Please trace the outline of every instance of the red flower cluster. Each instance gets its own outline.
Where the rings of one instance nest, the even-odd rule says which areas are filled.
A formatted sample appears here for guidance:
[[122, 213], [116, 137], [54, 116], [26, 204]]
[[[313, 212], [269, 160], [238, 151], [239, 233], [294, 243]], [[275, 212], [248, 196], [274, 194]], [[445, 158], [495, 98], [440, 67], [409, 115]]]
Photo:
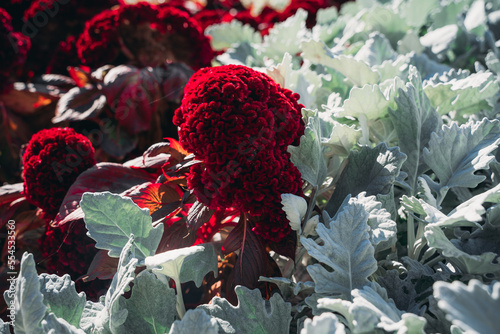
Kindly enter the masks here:
[[[45, 233], [38, 241], [41, 254], [44, 259], [42, 263], [49, 274], [56, 274], [60, 276], [64, 274], [69, 274], [73, 280], [77, 280], [81, 276], [86, 274], [88, 269], [98, 250], [95, 247], [95, 241], [86, 235], [87, 231], [82, 218], [63, 225], [60, 227], [52, 227], [47, 222]], [[79, 280], [75, 282], [77, 291], [85, 291], [88, 297], [93, 300], [106, 291], [109, 281], [94, 280], [87, 283]]]
[[111, 63], [127, 61], [139, 67], [150, 66], [155, 67], [167, 60], [178, 62], [183, 62], [195, 69], [209, 66], [214, 55], [208, 38], [203, 33], [197, 22], [189, 16], [188, 12], [169, 6], [154, 6], [147, 3], [139, 3], [135, 5], [124, 5], [116, 9], [102, 12], [86, 23], [85, 29], [77, 41], [77, 49], [80, 60], [86, 65], [96, 67]]
[[32, 20], [42, 12], [61, 14], [66, 15], [66, 20], [68, 14], [71, 19], [77, 18], [81, 19], [85, 19], [94, 14], [96, 9], [109, 8], [120, 3], [118, 0], [86, 0], [84, 6], [80, 0], [69, 0], [64, 1], [56, 0], [36, 0], [31, 2], [31, 4], [28, 9], [24, 12], [24, 17], [25, 21]]
[[84, 136], [77, 133], [71, 128], [54, 128], [43, 130], [35, 134], [30, 141], [23, 156], [24, 193], [29, 202], [43, 209], [46, 219], [53, 219], [56, 215], [67, 191], [79, 174], [97, 163], [94, 157], [94, 149], [90, 141]]
[[268, 240], [279, 241], [291, 231], [285, 216], [281, 209], [281, 193], [301, 194], [302, 183], [299, 172], [291, 162], [287, 147], [298, 144], [301, 136], [304, 132], [304, 124], [301, 117], [301, 105], [297, 103], [298, 95], [278, 85], [268, 76], [244, 66], [227, 65], [213, 68], [206, 68], [195, 73], [186, 86], [184, 92], [184, 98], [174, 117], [174, 124], [179, 125], [179, 136], [181, 145], [205, 163], [194, 165], [188, 178], [188, 184], [200, 201], [212, 209], [217, 209], [233, 207], [239, 210], [261, 218], [253, 230]]
[[30, 49], [31, 44], [30, 39], [21, 33], [13, 31], [12, 22], [12, 18], [4, 9], [0, 8], [0, 94], [10, 89], [12, 85], [11, 79], [15, 77], [16, 73], [22, 66], [26, 60], [28, 50]]

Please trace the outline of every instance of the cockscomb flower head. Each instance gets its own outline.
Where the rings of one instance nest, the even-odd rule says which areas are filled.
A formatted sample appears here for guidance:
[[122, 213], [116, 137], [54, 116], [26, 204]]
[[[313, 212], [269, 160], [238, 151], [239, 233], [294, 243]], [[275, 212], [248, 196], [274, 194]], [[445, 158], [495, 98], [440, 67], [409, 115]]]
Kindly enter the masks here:
[[35, 134], [28, 144], [23, 156], [24, 192], [28, 201], [44, 210], [46, 219], [53, 219], [56, 215], [67, 191], [79, 175], [88, 168], [96, 164], [94, 156], [94, 149], [90, 141], [84, 136], [77, 133], [71, 128], [54, 128], [42, 130]]
[[16, 73], [22, 67], [26, 60], [28, 52], [31, 46], [31, 42], [29, 38], [21, 33], [14, 31], [12, 25], [12, 18], [4, 9], [0, 8], [0, 94], [11, 89], [13, 80], [15, 79]]
[[160, 65], [166, 61], [175, 62], [182, 62], [196, 69], [210, 65], [214, 54], [211, 48], [209, 38], [205, 36], [199, 24], [184, 11], [170, 6], [156, 6], [141, 2], [133, 5], [123, 5], [116, 9], [103, 12], [87, 22], [84, 32], [80, 36], [77, 43], [78, 55], [83, 64], [93, 67], [97, 67], [107, 64], [127, 63], [135, 66], [144, 67], [148, 66], [155, 67]]
[[194, 165], [188, 177], [188, 184], [199, 200], [214, 210], [233, 207], [252, 216], [262, 217], [265, 221], [253, 230], [269, 240], [278, 241], [288, 234], [290, 230], [284, 214], [279, 214], [281, 209], [280, 198], [282, 193], [301, 194], [302, 184], [299, 172], [291, 162], [287, 147], [298, 144], [301, 136], [304, 132], [304, 125], [301, 115], [302, 106], [297, 102], [298, 95], [278, 85], [269, 76], [244, 66], [234, 65], [228, 65], [203, 69], [195, 73], [186, 86], [183, 100], [174, 117], [174, 124], [179, 125], [179, 138], [183, 147], [194, 154], [203, 164]]

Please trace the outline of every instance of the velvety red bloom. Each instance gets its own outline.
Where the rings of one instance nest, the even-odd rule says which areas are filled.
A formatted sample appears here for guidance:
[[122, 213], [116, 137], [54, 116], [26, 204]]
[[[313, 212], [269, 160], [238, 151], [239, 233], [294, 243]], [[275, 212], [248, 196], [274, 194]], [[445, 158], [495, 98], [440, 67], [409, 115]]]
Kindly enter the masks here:
[[230, 22], [234, 19], [239, 21], [243, 23], [243, 24], [247, 24], [249, 25], [257, 31], [259, 30], [259, 26], [261, 22], [261, 20], [257, 17], [252, 16], [249, 10], [243, 10], [245, 11], [241, 11], [234, 13], [234, 14], [230, 12], [225, 15], [222, 20], [224, 22]]
[[[47, 222], [45, 233], [38, 241], [41, 254], [44, 260], [42, 264], [45, 268], [47, 273], [60, 275], [69, 274], [73, 280], [77, 280], [81, 276], [86, 274], [89, 267], [94, 257], [98, 251], [95, 247], [95, 241], [86, 235], [87, 231], [83, 219], [70, 222], [59, 227], [53, 227]], [[75, 284], [77, 291], [85, 291], [88, 297], [94, 301], [98, 296], [104, 294], [109, 283], [109, 281], [94, 280], [88, 283], [78, 280]]]
[[77, 133], [71, 128], [54, 128], [43, 130], [35, 134], [30, 141], [23, 156], [24, 193], [29, 202], [43, 209], [47, 219], [53, 219], [56, 215], [67, 191], [79, 175], [88, 168], [96, 164], [94, 157], [94, 149], [90, 141], [84, 136]]
[[99, 14], [86, 24], [85, 30], [81, 35], [77, 43], [78, 52], [81, 62], [94, 68], [105, 64], [128, 63], [135, 66], [144, 67], [148, 66], [155, 67], [166, 61], [185, 63], [194, 69], [209, 66], [214, 56], [209, 39], [195, 20], [191, 18], [187, 12], [170, 6], [154, 6], [147, 3], [139, 3], [135, 5], [124, 5], [115, 10]]
[[68, 74], [67, 66], [75, 67], [79, 65], [78, 55], [76, 47], [76, 38], [73, 36], [69, 36], [65, 41], [61, 41], [58, 46], [53, 55], [46, 70], [46, 73], [61, 74]]
[[0, 8], [0, 94], [9, 90], [12, 86], [12, 82], [16, 75], [16, 73], [22, 66], [26, 60], [27, 54], [31, 46], [30, 39], [21, 33], [13, 31], [12, 22], [12, 18], [4, 9]]
[[227, 13], [227, 11], [222, 9], [206, 9], [200, 11], [193, 16], [193, 20], [194, 18], [198, 23], [203, 31], [208, 27], [214, 24], [216, 24], [221, 23], [223, 18]]
[[301, 136], [304, 132], [304, 125], [301, 115], [302, 105], [298, 104], [298, 95], [278, 85], [268, 76], [244, 66], [227, 65], [213, 68], [207, 68], [196, 72], [185, 87], [183, 102], [174, 117], [174, 124], [179, 125], [179, 136], [181, 145], [205, 163], [194, 165], [188, 178], [188, 184], [200, 201], [214, 210], [232, 207], [255, 216], [260, 216], [267, 221], [259, 225], [253, 230], [269, 240], [278, 241], [288, 234], [290, 230], [284, 214], [281, 210], [281, 193], [301, 194], [302, 183], [299, 172], [289, 159], [288, 146], [298, 144]]
[[326, 8], [330, 6], [327, 0], [292, 0], [290, 4], [287, 6], [283, 12], [279, 14], [278, 19], [280, 21], [285, 21], [289, 17], [293, 16], [296, 13], [298, 9], [305, 9], [308, 13], [306, 24], [308, 28], [312, 28], [316, 23], [316, 15], [318, 10], [322, 8]]
[[156, 28], [164, 34], [163, 44], [165, 45], [169, 53], [174, 54], [169, 60], [180, 62], [184, 62], [195, 70], [205, 67], [210, 66], [211, 62], [214, 57], [214, 53], [210, 45], [210, 39], [204, 35], [203, 31], [198, 23], [186, 13], [175, 8], [171, 7], [165, 7], [160, 10], [158, 18], [159, 22]]
[[98, 67], [104, 64], [111, 63], [115, 60], [120, 52], [119, 34], [116, 28], [118, 24], [118, 16], [116, 10], [106, 10], [93, 17], [90, 21], [86, 22], [84, 31], [80, 36], [76, 44], [78, 56], [83, 64], [89, 66]]
[[58, 0], [36, 0], [31, 2], [30, 7], [24, 12], [24, 17], [25, 21], [34, 19], [37, 14], [41, 12], [60, 14], [64, 14], [69, 15], [73, 18], [77, 17], [81, 19], [86, 19], [94, 14], [96, 9], [101, 10], [104, 8], [109, 8], [120, 3], [118, 0], [87, 0], [84, 2], [77, 0], [62, 1]]

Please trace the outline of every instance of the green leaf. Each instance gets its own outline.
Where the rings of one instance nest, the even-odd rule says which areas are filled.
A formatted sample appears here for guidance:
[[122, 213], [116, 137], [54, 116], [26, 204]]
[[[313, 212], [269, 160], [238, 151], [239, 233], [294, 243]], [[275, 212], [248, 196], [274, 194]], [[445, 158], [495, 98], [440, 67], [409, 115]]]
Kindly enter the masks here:
[[54, 313], [50, 313], [42, 322], [42, 327], [46, 334], [85, 334], [84, 330], [79, 329], [65, 320], [57, 317]]
[[[494, 97], [499, 91], [499, 87], [495, 75], [489, 71], [485, 72], [479, 72], [442, 82], [439, 80], [439, 76], [434, 76], [426, 85], [424, 90], [431, 102], [432, 106], [436, 108], [440, 115], [444, 115], [454, 111], [453, 118], [460, 121], [463, 115], [469, 114], [473, 114], [482, 109], [491, 110], [492, 106], [488, 103], [487, 99]], [[447, 75], [454, 76], [454, 70]]]
[[128, 242], [127, 242], [120, 255], [117, 271], [105, 296], [104, 303], [105, 308], [103, 311], [107, 313], [105, 317], [109, 320], [107, 325], [112, 333], [118, 333], [117, 330], [125, 321], [128, 315], [128, 310], [121, 308], [119, 302], [122, 294], [129, 290], [129, 284], [134, 280], [135, 274], [135, 270], [137, 266], [138, 260], [134, 255], [134, 235], [131, 235]]
[[119, 301], [123, 293], [129, 290], [129, 285], [134, 279], [135, 275], [135, 271], [138, 261], [134, 256], [133, 248], [134, 238], [132, 234], [129, 240], [123, 249], [120, 255], [117, 271], [105, 296], [100, 298], [99, 303], [94, 303], [88, 300], [84, 309], [80, 323], [81, 328], [87, 333], [114, 334], [120, 334], [119, 329], [126, 320], [128, 315], [128, 311], [120, 307]]
[[483, 37], [485, 32], [488, 28], [487, 24], [488, 22], [486, 10], [485, 5], [485, 0], [477, 0], [472, 3], [463, 22], [466, 29], [470, 32], [481, 38]]
[[378, 329], [382, 329], [387, 332], [401, 331], [401, 333], [424, 333], [424, 327], [426, 323], [426, 319], [411, 313], [404, 313], [397, 308], [392, 300], [388, 298], [386, 290], [374, 282], [370, 286], [366, 286], [362, 289], [355, 289], [352, 293], [354, 297], [352, 302], [330, 298], [322, 298], [318, 300], [318, 307], [333, 311], [341, 314], [347, 320], [348, 326], [353, 333], [373, 333]]
[[434, 284], [434, 295], [438, 301], [438, 306], [447, 313], [447, 317], [452, 323], [468, 333], [492, 334], [497, 333], [500, 326], [500, 319], [497, 312], [500, 308], [500, 282], [496, 282], [490, 285], [486, 285], [475, 279], [472, 279], [467, 286], [463, 282], [456, 281], [449, 283], [441, 281]]
[[4, 322], [1, 318], [0, 321], [0, 334], [11, 334], [10, 327], [9, 323]]
[[300, 8], [295, 14], [284, 21], [276, 24], [269, 30], [269, 34], [264, 37], [262, 44], [256, 46], [262, 57], [268, 57], [276, 62], [276, 63], [281, 61], [283, 56], [286, 52], [293, 54], [300, 52], [300, 41], [304, 39], [310, 33], [306, 28], [306, 24], [307, 12]]
[[401, 153], [397, 147], [389, 148], [383, 142], [374, 148], [364, 147], [358, 152], [352, 151], [348, 158], [349, 160], [336, 186], [334, 193], [326, 205], [325, 210], [331, 216], [335, 214], [347, 195], [357, 196], [361, 192], [365, 191], [367, 196], [383, 194], [387, 194], [391, 191], [394, 182], [399, 174], [402, 165], [406, 158], [405, 154]]
[[[315, 283], [315, 289], [316, 293], [339, 294], [346, 296], [350, 296], [352, 289], [360, 288], [369, 283], [368, 277], [372, 275], [377, 269], [377, 262], [374, 257], [374, 248], [370, 241], [369, 227], [368, 222], [369, 215], [364, 206], [356, 198], [352, 198], [339, 209], [338, 213], [333, 219], [323, 210], [323, 217], [325, 224], [319, 223], [316, 231], [324, 244], [318, 245], [313, 239], [301, 237], [301, 242], [311, 256], [321, 263], [307, 266], [307, 270]], [[334, 271], [329, 271], [322, 265], [326, 265]]]
[[392, 8], [388, 6], [375, 6], [366, 11], [361, 17], [361, 19], [371, 31], [377, 31], [383, 34], [390, 42], [392, 46], [396, 46], [398, 41], [401, 39], [410, 28], [404, 18]]
[[443, 54], [451, 48], [456, 39], [459, 32], [459, 27], [455, 24], [452, 24], [435, 29], [429, 32], [420, 38], [420, 41], [423, 46], [430, 49], [434, 54], [439, 55]]
[[372, 85], [366, 84], [361, 88], [355, 87], [350, 90], [349, 98], [344, 101], [343, 109], [336, 114], [337, 117], [345, 117], [347, 116], [359, 118], [363, 117], [367, 120], [375, 120], [384, 117], [387, 113], [391, 102], [383, 93], [378, 85]]
[[91, 333], [93, 332], [100, 333], [105, 330], [102, 324], [102, 318], [105, 318], [105, 314], [103, 311], [105, 307], [104, 304], [104, 296], [101, 296], [98, 302], [87, 301], [84, 309], [82, 313], [80, 324], [80, 328], [84, 330], [87, 333]]
[[438, 0], [410, 0], [403, 3], [400, 11], [406, 22], [409, 26], [414, 27], [418, 29], [422, 27], [427, 21], [429, 14], [433, 11], [438, 7], [439, 7]]
[[361, 129], [357, 129], [355, 125], [350, 126], [334, 121], [330, 136], [327, 140], [323, 140], [322, 144], [324, 147], [325, 155], [330, 156], [336, 155], [339, 156], [347, 156], [353, 147], [355, 147], [362, 135]]
[[76, 293], [75, 284], [67, 273], [62, 277], [55, 275], [50, 275], [43, 273], [39, 277], [44, 304], [48, 307], [48, 312], [52, 312], [54, 316], [63, 319], [73, 326], [79, 326], [82, 313], [86, 303], [85, 292]]
[[182, 320], [176, 320], [170, 330], [169, 334], [190, 334], [194, 333], [201, 334], [217, 334], [218, 332], [219, 326], [216, 319], [210, 317], [207, 313], [200, 309], [196, 309], [192, 310], [188, 310]]
[[16, 334], [36, 334], [43, 333], [41, 323], [45, 316], [47, 309], [43, 302], [43, 296], [40, 290], [40, 284], [33, 255], [25, 252], [21, 260], [19, 275], [15, 282], [15, 291], [10, 290], [4, 291], [4, 298], [8, 306], [13, 304], [13, 309], [15, 313], [15, 320], [14, 329]]
[[145, 263], [148, 268], [153, 270], [154, 274], [167, 276], [173, 279], [176, 285], [177, 293], [177, 311], [181, 319], [185, 313], [185, 309], [180, 288], [181, 283], [190, 281], [194, 281], [197, 287], [200, 287], [205, 275], [211, 271], [217, 276], [218, 270], [218, 261], [216, 252], [213, 244], [203, 244], [199, 245], [172, 250], [146, 258]]
[[370, 241], [375, 248], [375, 253], [382, 251], [391, 247], [396, 243], [396, 239], [397, 227], [396, 222], [391, 219], [391, 214], [383, 207], [381, 202], [377, 201], [375, 196], [371, 196], [365, 197], [365, 193], [361, 192], [354, 200], [356, 202], [363, 205], [369, 215], [368, 220]]
[[497, 262], [498, 254], [491, 252], [486, 252], [480, 255], [471, 255], [458, 249], [446, 236], [439, 226], [432, 224], [426, 226], [424, 234], [430, 248], [431, 247], [438, 250], [448, 261], [458, 268], [464, 273], [471, 274], [496, 274], [500, 273], [500, 263]]
[[311, 40], [301, 43], [301, 48], [303, 51], [302, 58], [309, 60], [314, 64], [320, 64], [331, 68], [341, 73], [355, 86], [361, 87], [366, 84], [374, 84], [378, 82], [379, 78], [379, 74], [371, 69], [365, 62], [356, 60], [351, 56], [336, 56], [321, 42]]
[[281, 194], [281, 200], [282, 208], [285, 213], [290, 225], [293, 230], [298, 232], [298, 234], [301, 234], [302, 230], [301, 228], [302, 220], [305, 216], [307, 211], [307, 203], [304, 198], [293, 194]]
[[289, 146], [288, 151], [291, 155], [291, 161], [297, 168], [300, 171], [302, 178], [314, 186], [321, 186], [327, 175], [327, 168], [322, 149], [321, 140], [322, 135], [321, 132], [320, 122], [317, 110], [312, 117], [309, 117], [308, 123], [303, 136], [301, 137], [299, 146]]
[[145, 263], [148, 268], [153, 269], [153, 273], [160, 273], [171, 278], [178, 277], [181, 283], [190, 281], [194, 281], [197, 287], [200, 287], [205, 275], [212, 270], [216, 276], [218, 269], [218, 261], [214, 246], [211, 244], [202, 244], [194, 246], [188, 247], [173, 250], [158, 254], [147, 258]]
[[409, 83], [406, 84], [406, 91], [400, 88], [398, 96], [395, 99], [397, 106], [397, 110], [389, 109], [389, 114], [396, 130], [398, 135], [398, 144], [402, 152], [407, 155], [407, 159], [401, 169], [408, 174], [408, 181], [414, 193], [417, 191], [417, 178], [428, 168], [425, 164], [422, 157], [423, 148], [427, 145], [431, 137], [431, 133], [435, 132], [440, 128], [442, 123], [441, 118], [431, 105], [427, 97], [422, 88], [422, 82], [419, 74], [415, 67], [410, 67]]
[[448, 190], [454, 187], [463, 187], [474, 188], [487, 177], [480, 175], [475, 175], [476, 171], [488, 168], [489, 164], [494, 160], [494, 156], [490, 154], [497, 148], [500, 143], [500, 121], [496, 120], [490, 121], [485, 118], [480, 122], [470, 122], [459, 127], [455, 124], [448, 126], [443, 126], [440, 132], [432, 134], [431, 138], [428, 144], [428, 148], [424, 148], [423, 156], [424, 160], [436, 175], [439, 180], [439, 184], [435, 184], [428, 179], [430, 187], [435, 189], [438, 194], [438, 203], [441, 203]]
[[131, 296], [128, 300], [121, 295], [119, 301], [120, 307], [128, 311], [128, 315], [126, 320], [120, 328], [120, 333], [137, 333], [141, 332], [152, 333], [166, 333], [175, 319], [176, 315], [175, 300], [176, 302], [175, 290], [170, 288], [167, 284], [157, 279], [154, 274], [147, 271], [143, 271], [135, 278]]
[[262, 38], [260, 33], [256, 32], [252, 27], [237, 20], [233, 20], [229, 23], [224, 23], [212, 25], [207, 28], [204, 35], [212, 36], [210, 42], [213, 50], [216, 51], [227, 49], [235, 44], [240, 44], [245, 42], [250, 44], [255, 43], [262, 43]]
[[163, 233], [163, 225], [152, 227], [152, 219], [147, 208], [143, 209], [139, 208], [132, 200], [110, 192], [92, 193], [83, 193], [80, 205], [84, 213], [84, 218], [86, 226], [88, 230], [88, 235], [96, 241], [96, 248], [109, 250], [108, 255], [111, 257], [118, 257], [127, 242], [132, 233], [136, 237], [134, 242], [138, 253], [136, 256], [140, 261], [155, 253]]
[[345, 334], [345, 327], [338, 319], [334, 314], [329, 312], [326, 312], [318, 316], [314, 316], [311, 320], [310, 318], [306, 319], [304, 323], [304, 327], [299, 334]]
[[213, 298], [210, 304], [205, 304], [198, 307], [217, 320], [219, 327], [219, 333], [264, 334], [288, 334], [291, 320], [291, 304], [285, 302], [278, 294], [274, 294], [268, 301], [261, 297], [261, 293], [258, 289], [250, 290], [242, 286], [238, 286], [234, 289], [238, 299], [238, 304], [236, 307], [231, 304], [225, 299], [217, 297]]
[[486, 213], [486, 210], [483, 205], [485, 202], [492, 203], [500, 203], [500, 185], [499, 185], [475, 196], [456, 207], [446, 215], [437, 210], [436, 208], [422, 201], [421, 204], [427, 214], [426, 221], [437, 226], [444, 227], [456, 227], [460, 226], [477, 227], [481, 226], [477, 223], [482, 221], [483, 219], [482, 215]]
[[369, 39], [365, 43], [361, 49], [359, 50], [354, 58], [365, 62], [371, 67], [376, 65], [380, 65], [386, 60], [393, 60], [397, 55], [391, 47], [390, 43], [384, 35], [378, 32], [374, 32], [369, 35]]

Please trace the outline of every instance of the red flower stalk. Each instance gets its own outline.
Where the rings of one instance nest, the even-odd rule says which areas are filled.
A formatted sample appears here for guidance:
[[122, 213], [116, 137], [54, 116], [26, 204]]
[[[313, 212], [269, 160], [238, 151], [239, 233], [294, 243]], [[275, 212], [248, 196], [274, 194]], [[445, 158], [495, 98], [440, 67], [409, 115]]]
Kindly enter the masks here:
[[181, 145], [205, 163], [192, 166], [188, 184], [200, 201], [214, 210], [232, 207], [255, 216], [261, 216], [263, 222], [253, 230], [268, 240], [279, 241], [290, 232], [287, 220], [281, 209], [281, 193], [301, 194], [302, 183], [299, 172], [289, 159], [288, 146], [298, 144], [301, 136], [304, 132], [304, 124], [301, 117], [301, 105], [297, 103], [298, 95], [278, 85], [268, 76], [244, 66], [228, 65], [212, 68], [207, 68], [196, 72], [185, 87], [185, 94], [181, 105], [174, 117], [174, 124], [179, 125], [179, 136]]
[[44, 210], [46, 219], [53, 219], [56, 215], [67, 191], [79, 175], [88, 168], [96, 164], [94, 157], [94, 149], [90, 141], [84, 136], [77, 133], [71, 128], [53, 128], [43, 130], [35, 134], [30, 141], [23, 156], [24, 192], [28, 201]]
[[0, 94], [9, 90], [12, 86], [12, 79], [16, 76], [16, 72], [21, 69], [27, 57], [27, 53], [31, 47], [31, 43], [30, 39], [21, 33], [13, 31], [12, 22], [12, 18], [4, 9], [0, 8]]

